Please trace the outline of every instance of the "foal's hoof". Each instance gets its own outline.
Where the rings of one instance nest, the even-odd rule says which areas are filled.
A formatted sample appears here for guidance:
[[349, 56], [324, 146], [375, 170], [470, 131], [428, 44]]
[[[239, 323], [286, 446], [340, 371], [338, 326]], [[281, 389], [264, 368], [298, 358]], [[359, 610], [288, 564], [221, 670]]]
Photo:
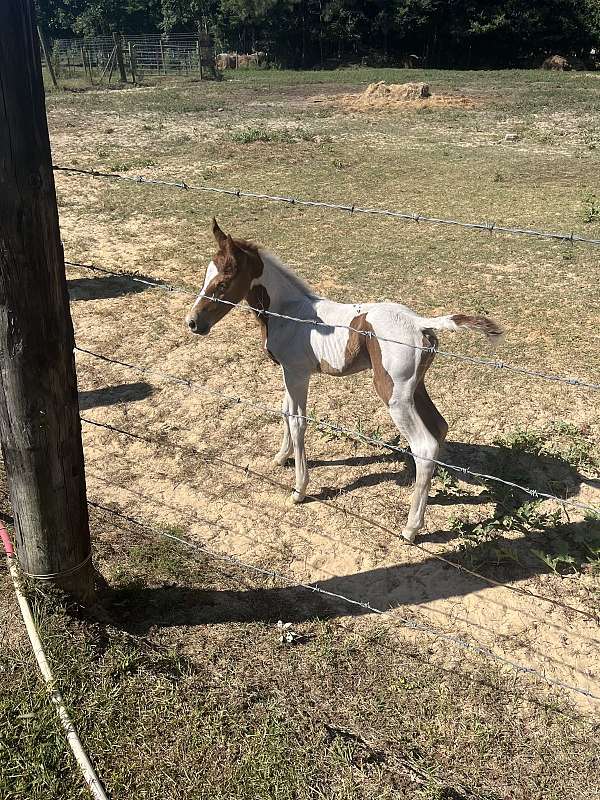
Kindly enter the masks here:
[[290, 494], [290, 499], [293, 504], [299, 504], [303, 502], [305, 498], [305, 494], [295, 490]]
[[277, 454], [272, 460], [272, 464], [275, 466], [280, 466], [282, 467], [286, 465], [289, 460], [290, 457], [286, 455], [284, 456], [279, 455], [281, 454]]
[[414, 543], [416, 536], [418, 532], [418, 529], [408, 528], [404, 528], [402, 531], [402, 537], [411, 544]]

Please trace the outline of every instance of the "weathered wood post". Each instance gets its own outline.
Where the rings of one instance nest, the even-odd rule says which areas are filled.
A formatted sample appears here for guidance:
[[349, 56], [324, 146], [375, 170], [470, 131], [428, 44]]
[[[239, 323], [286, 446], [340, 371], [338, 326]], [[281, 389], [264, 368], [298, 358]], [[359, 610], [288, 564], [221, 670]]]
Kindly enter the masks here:
[[121, 82], [126, 83], [127, 79], [123, 55], [122, 46], [121, 36], [117, 33], [113, 33], [113, 38], [116, 48], [116, 57], [119, 70], [120, 74], [120, 78]]
[[160, 55], [162, 67], [163, 74], [166, 75], [167, 73], [167, 67], [165, 57], [164, 45], [162, 39], [162, 37], [159, 41], [160, 47]]
[[45, 108], [41, 66], [32, 0], [2, 0], [0, 7], [0, 437], [14, 515], [17, 553], [23, 570], [34, 577], [47, 579], [87, 603], [93, 598], [93, 578], [83, 456], [73, 347], [74, 339], [70, 315]]
[[[110, 67], [110, 74], [112, 75], [112, 65], [116, 55], [116, 47], [113, 48], [105, 64], [99, 80], [99, 84], [101, 84], [106, 73]], [[108, 81], [110, 84], [110, 76]]]
[[37, 26], [38, 35], [44, 58], [45, 62], [53, 84], [54, 88], [58, 88], [58, 84], [52, 60], [49, 56], [44, 36], [39, 26]]
[[196, 49], [198, 64], [198, 70], [200, 81], [203, 77], [202, 68], [202, 53], [200, 41], [200, 37], [198, 35], [198, 39], [196, 43]]
[[84, 51], [87, 62], [90, 83], [93, 87], [95, 85], [94, 81], [93, 72], [92, 51], [88, 48], [85, 48]]
[[128, 52], [129, 56], [130, 68], [132, 78], [132, 82], [135, 86], [136, 82], [136, 76], [135, 53], [135, 48], [130, 41], [128, 44]]

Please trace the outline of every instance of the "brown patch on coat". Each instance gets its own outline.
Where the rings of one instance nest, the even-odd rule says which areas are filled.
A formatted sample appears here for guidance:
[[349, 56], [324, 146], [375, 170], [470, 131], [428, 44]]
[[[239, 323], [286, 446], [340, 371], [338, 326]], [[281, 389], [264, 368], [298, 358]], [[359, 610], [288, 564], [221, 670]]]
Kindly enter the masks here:
[[[373, 381], [376, 392], [388, 407], [393, 393], [394, 385], [392, 378], [384, 367], [382, 361], [381, 348], [378, 339], [373, 336], [369, 337], [365, 337], [367, 344], [367, 349], [371, 363], [373, 374]], [[365, 322], [365, 330], [374, 333], [370, 323]]]
[[376, 337], [366, 335], [370, 333], [374, 333], [371, 325], [366, 319], [366, 314], [360, 314], [353, 318], [349, 325], [350, 330], [345, 350], [343, 366], [339, 369], [334, 368], [324, 359], [320, 360], [319, 366], [321, 373], [337, 376], [343, 376], [362, 371], [371, 367], [373, 372], [373, 380], [376, 391], [385, 404], [389, 405], [393, 390], [393, 380], [383, 366], [380, 346]]
[[423, 380], [426, 372], [432, 364], [435, 357], [435, 353], [429, 351], [430, 348], [437, 348], [439, 342], [438, 338], [433, 332], [428, 330], [423, 332], [422, 347], [426, 348], [429, 350], [421, 350], [419, 363], [417, 367], [417, 382], [421, 383]]
[[429, 396], [424, 383], [420, 382], [417, 386], [414, 395], [414, 401], [417, 412], [421, 418], [427, 429], [440, 444], [444, 441], [448, 431], [448, 425], [446, 421], [440, 413]]
[[451, 318], [454, 323], [458, 326], [467, 328], [482, 333], [489, 338], [497, 337], [502, 335], [503, 331], [495, 321], [485, 316], [473, 316], [462, 314], [454, 314]]
[[367, 347], [367, 337], [360, 331], [365, 331], [371, 326], [366, 321], [366, 314], [361, 314], [352, 319], [349, 325], [348, 338], [344, 354], [344, 361], [341, 368], [335, 368], [328, 363], [325, 359], [321, 359], [319, 363], [320, 371], [325, 374], [336, 376], [343, 376], [362, 371], [368, 368], [370, 363], [369, 355]]
[[366, 314], [361, 314], [352, 319], [349, 326], [352, 330], [348, 330], [348, 338], [344, 354], [344, 361], [341, 368], [336, 368], [330, 365], [325, 359], [321, 359], [319, 363], [320, 371], [325, 374], [336, 376], [343, 376], [359, 372], [369, 367], [369, 358], [367, 348], [367, 337], [359, 332], [366, 330]]
[[254, 310], [255, 315], [260, 325], [261, 329], [262, 344], [269, 357], [274, 363], [279, 364], [279, 363], [268, 349], [268, 316], [263, 312], [269, 309], [270, 303], [270, 297], [265, 287], [261, 283], [250, 288], [246, 298], [248, 303]]
[[[424, 349], [420, 355], [420, 360], [417, 369], [417, 384], [414, 394], [414, 401], [417, 412], [428, 430], [440, 444], [444, 441], [448, 430], [448, 425], [429, 396], [424, 384], [424, 379], [426, 372], [431, 365], [435, 357], [435, 353]], [[422, 345], [425, 348], [437, 348], [439, 338], [431, 331], [424, 331]]]
[[388, 407], [393, 393], [394, 385], [392, 378], [383, 366], [382, 362], [380, 345], [377, 339], [373, 338], [368, 340], [368, 349], [373, 371], [373, 381], [376, 392]]

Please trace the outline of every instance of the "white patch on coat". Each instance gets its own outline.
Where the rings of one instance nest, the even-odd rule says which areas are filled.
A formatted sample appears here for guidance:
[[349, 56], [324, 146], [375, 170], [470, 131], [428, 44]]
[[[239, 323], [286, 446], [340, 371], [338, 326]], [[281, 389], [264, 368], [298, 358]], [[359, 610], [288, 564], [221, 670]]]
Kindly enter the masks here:
[[205, 295], [206, 290], [207, 288], [218, 273], [218, 270], [214, 262], [210, 261], [209, 265], [208, 265], [202, 290], [195, 301], [192, 307], [191, 311], [193, 311], [201, 301]]

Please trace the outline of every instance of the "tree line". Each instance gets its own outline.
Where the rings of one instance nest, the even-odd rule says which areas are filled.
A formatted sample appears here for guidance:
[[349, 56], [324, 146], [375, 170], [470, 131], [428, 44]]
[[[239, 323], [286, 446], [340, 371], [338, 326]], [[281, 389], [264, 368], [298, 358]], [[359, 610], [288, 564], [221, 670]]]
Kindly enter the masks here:
[[324, 67], [340, 63], [365, 63], [373, 65], [403, 65], [406, 61], [428, 67], [449, 68], [498, 68], [539, 66], [544, 57], [555, 53], [589, 62], [591, 48], [600, 48], [600, 0], [355, 0], [36, 0], [39, 20], [47, 35], [53, 38], [110, 34], [115, 31], [129, 34], [203, 31], [212, 35], [219, 50], [245, 53], [260, 50], [267, 52], [271, 62], [287, 67]]

